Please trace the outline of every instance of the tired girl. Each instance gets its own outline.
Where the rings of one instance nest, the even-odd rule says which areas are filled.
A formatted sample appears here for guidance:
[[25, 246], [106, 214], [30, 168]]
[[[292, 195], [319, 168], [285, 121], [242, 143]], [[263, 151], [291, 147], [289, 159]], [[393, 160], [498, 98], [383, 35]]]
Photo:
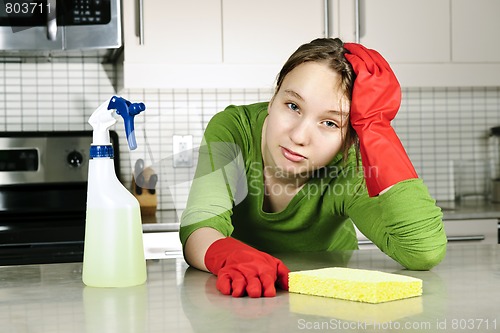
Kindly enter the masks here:
[[358, 249], [354, 225], [382, 251], [408, 269], [427, 270], [439, 263], [445, 255], [446, 243], [441, 211], [418, 176], [390, 123], [399, 109], [401, 101], [400, 86], [389, 65], [380, 54], [361, 45], [328, 38], [315, 40], [299, 47], [286, 62], [278, 76], [275, 92], [270, 101], [242, 106], [230, 106], [212, 118], [206, 129], [200, 151], [197, 169], [186, 208], [182, 216], [180, 234], [186, 260], [190, 265], [217, 275], [217, 288], [225, 295], [258, 297], [276, 295], [276, 287], [288, 290], [288, 267], [268, 253], [343, 250]]

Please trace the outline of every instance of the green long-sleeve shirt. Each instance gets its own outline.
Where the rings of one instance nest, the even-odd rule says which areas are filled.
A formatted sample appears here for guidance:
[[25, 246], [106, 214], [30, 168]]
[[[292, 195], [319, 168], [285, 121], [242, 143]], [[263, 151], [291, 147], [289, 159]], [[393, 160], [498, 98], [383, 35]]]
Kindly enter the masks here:
[[181, 219], [180, 237], [183, 245], [192, 232], [201, 227], [212, 227], [224, 234], [238, 239], [265, 252], [275, 252], [345, 250], [357, 249], [357, 239], [353, 224], [381, 250], [407, 268], [419, 270], [429, 269], [441, 261], [446, 253], [446, 238], [442, 222], [442, 215], [421, 179], [406, 180], [395, 185], [385, 193], [376, 197], [368, 197], [362, 171], [356, 160], [353, 150], [345, 162], [339, 153], [328, 166], [318, 171], [302, 188], [283, 211], [274, 213], [263, 212], [264, 186], [261, 141], [263, 124], [267, 114], [268, 102], [243, 106], [231, 106], [213, 117], [207, 127], [200, 150], [198, 164], [186, 207]]

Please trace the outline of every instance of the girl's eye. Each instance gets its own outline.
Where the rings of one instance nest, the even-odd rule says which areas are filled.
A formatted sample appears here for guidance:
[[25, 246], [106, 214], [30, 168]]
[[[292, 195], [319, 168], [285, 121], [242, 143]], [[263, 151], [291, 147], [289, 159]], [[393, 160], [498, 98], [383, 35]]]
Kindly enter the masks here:
[[285, 105], [289, 106], [287, 107], [293, 111], [297, 112], [299, 111], [299, 107], [296, 104], [292, 103], [288, 103]]
[[331, 121], [324, 121], [325, 126], [329, 127], [330, 128], [338, 128], [337, 124], [335, 122]]

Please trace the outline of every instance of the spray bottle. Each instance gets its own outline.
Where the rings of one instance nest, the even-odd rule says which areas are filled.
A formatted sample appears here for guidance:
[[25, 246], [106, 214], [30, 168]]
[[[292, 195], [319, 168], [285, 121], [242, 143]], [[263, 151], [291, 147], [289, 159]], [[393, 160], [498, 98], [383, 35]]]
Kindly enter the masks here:
[[116, 176], [113, 159], [113, 148], [110, 141], [109, 128], [115, 124], [117, 120], [112, 116], [115, 111], [124, 118], [126, 135], [131, 151], [137, 147], [134, 131], [134, 116], [145, 109], [145, 105], [141, 103], [132, 103], [120, 97], [114, 96], [98, 107], [88, 120], [93, 128], [93, 140], [90, 150], [85, 238], [82, 280], [87, 286], [98, 287], [125, 287], [143, 284], [147, 278], [142, 235], [142, 225], [139, 202], [121, 183]]

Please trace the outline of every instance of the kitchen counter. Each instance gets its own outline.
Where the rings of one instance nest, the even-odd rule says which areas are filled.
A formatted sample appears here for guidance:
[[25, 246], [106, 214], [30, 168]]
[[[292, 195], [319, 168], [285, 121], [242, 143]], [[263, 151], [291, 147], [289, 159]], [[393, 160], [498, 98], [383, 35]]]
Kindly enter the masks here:
[[175, 332], [279, 332], [328, 331], [375, 332], [408, 329], [427, 332], [496, 331], [500, 329], [500, 245], [464, 245], [449, 248], [447, 256], [442, 263], [430, 271], [407, 271], [378, 250], [293, 254], [276, 254], [293, 270], [338, 266], [379, 270], [417, 277], [423, 279], [423, 296], [379, 304], [370, 304], [296, 294], [280, 291], [275, 298], [234, 298], [222, 295], [215, 289], [216, 277], [189, 267], [181, 257], [159, 260], [148, 260], [148, 283], [130, 288], [93, 288], [84, 286], [81, 281], [82, 263], [15, 266], [0, 267], [0, 332], [19, 333], [30, 332], [104, 332], [108, 333]]
[[449, 201], [438, 201], [437, 204], [443, 210], [443, 220], [452, 220], [475, 219], [488, 219], [493, 218], [500, 219], [500, 203], [492, 203], [488, 201], [480, 200], [464, 200], [463, 202]]

